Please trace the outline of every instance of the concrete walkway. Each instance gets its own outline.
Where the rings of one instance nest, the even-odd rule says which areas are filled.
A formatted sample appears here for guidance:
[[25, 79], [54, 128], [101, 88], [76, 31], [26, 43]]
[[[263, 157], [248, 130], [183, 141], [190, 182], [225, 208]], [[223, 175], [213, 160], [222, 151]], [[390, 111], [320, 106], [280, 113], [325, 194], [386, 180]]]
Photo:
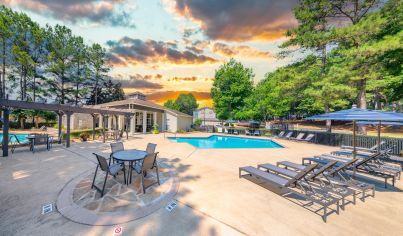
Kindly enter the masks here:
[[[329, 152], [336, 149], [332, 147], [287, 141], [278, 141], [287, 148], [275, 149], [197, 149], [187, 144], [170, 142], [161, 135], [138, 135], [125, 142], [125, 147], [132, 148], [145, 149], [147, 142], [158, 143], [157, 150], [160, 154], [160, 160], [174, 166], [180, 178], [180, 185], [178, 193], [175, 198], [179, 205], [169, 213], [164, 207], [143, 218], [123, 224], [123, 235], [278, 235], [338, 235], [342, 234], [357, 235], [399, 235], [403, 230], [403, 192], [403, 180], [398, 181], [394, 189], [382, 189], [382, 180], [377, 181], [377, 192], [375, 198], [367, 198], [365, 203], [358, 200], [357, 206], [349, 205], [339, 215], [333, 214], [328, 217], [328, 223], [324, 223], [320, 216], [247, 180], [238, 178], [238, 167], [285, 160], [300, 162], [302, 157]], [[43, 151], [33, 154], [26, 151], [18, 151], [8, 158], [0, 158], [0, 235], [112, 235], [113, 226], [90, 226], [74, 223], [61, 216], [57, 211], [45, 216], [41, 215], [41, 205], [55, 201], [59, 192], [67, 182], [85, 171], [96, 167], [91, 152], [102, 150], [109, 151], [109, 144], [95, 143], [73, 143], [69, 150], [56, 145], [50, 152]]]

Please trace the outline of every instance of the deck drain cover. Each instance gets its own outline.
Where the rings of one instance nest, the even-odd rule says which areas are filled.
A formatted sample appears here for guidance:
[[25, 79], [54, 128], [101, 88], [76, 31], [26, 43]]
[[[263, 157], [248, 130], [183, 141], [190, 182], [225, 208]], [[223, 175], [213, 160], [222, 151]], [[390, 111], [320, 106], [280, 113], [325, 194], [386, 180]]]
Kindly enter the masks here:
[[170, 212], [177, 206], [177, 203], [174, 201], [170, 202], [166, 207], [166, 209], [169, 213]]
[[52, 203], [48, 203], [50, 204], [46, 204], [42, 206], [42, 215], [44, 215], [52, 212], [53, 211], [53, 207]]

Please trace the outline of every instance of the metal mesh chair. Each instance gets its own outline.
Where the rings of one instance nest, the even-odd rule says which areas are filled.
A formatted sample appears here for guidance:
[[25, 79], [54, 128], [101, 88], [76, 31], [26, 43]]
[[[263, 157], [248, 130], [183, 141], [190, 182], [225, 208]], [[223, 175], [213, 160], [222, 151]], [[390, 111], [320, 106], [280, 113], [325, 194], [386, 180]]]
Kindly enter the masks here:
[[[158, 185], [160, 185], [159, 174], [158, 165], [156, 161], [156, 158], [158, 154], [158, 152], [154, 153], [147, 154], [147, 155], [143, 160], [141, 164], [142, 165], [137, 165], [132, 168], [141, 176], [141, 183], [143, 191], [144, 194], [146, 189], [147, 188], [153, 185], [153, 184], [158, 183]], [[147, 186], [144, 185], [144, 178], [147, 174], [147, 171], [151, 170], [154, 169], [156, 170], [157, 180], [157, 181]]]
[[[110, 144], [111, 148], [111, 152], [110, 156], [109, 163], [110, 164], [112, 157], [113, 154], [119, 151], [123, 151], [125, 150], [124, 147], [123, 142], [115, 142], [117, 143], [112, 143]], [[124, 165], [124, 162], [118, 161], [117, 162], [119, 163], [123, 165]], [[113, 163], [115, 163], [115, 160], [113, 160]]]
[[150, 154], [155, 153], [156, 148], [157, 144], [149, 143], [148, 142], [146, 150], [147, 154]]
[[46, 145], [46, 149], [49, 150], [49, 138], [47, 134], [35, 134], [33, 141], [31, 144], [31, 151], [34, 152], [35, 152], [35, 147], [38, 145]]
[[[106, 158], [95, 153], [93, 153], [96, 157], [98, 161], [98, 165], [97, 165], [93, 180], [91, 187], [92, 188], [94, 188], [101, 193], [101, 197], [103, 197], [107, 179], [109, 174], [115, 177], [119, 171], [123, 171], [124, 175], [124, 182], [126, 185], [126, 176], [125, 167], [120, 164], [116, 164], [108, 165]], [[105, 172], [105, 177], [102, 189], [96, 186], [95, 183], [96, 176], [99, 168], [101, 169], [101, 171]]]

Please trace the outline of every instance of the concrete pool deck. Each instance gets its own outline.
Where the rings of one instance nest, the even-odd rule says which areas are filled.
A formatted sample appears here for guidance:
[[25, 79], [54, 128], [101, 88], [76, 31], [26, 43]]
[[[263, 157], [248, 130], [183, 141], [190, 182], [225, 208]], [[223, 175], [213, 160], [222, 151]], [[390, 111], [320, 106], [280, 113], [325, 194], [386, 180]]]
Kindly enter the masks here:
[[[283, 140], [277, 141], [286, 148], [269, 149], [197, 149], [187, 143], [174, 143], [164, 138], [164, 134], [157, 135], [138, 135], [124, 141], [125, 147], [143, 149], [149, 141], [158, 144], [159, 160], [174, 166], [179, 176], [180, 186], [177, 194], [174, 198], [178, 203], [177, 207], [169, 213], [164, 207], [143, 218], [123, 224], [123, 235], [324, 235], [399, 235], [403, 230], [403, 180], [398, 180], [395, 188], [382, 189], [382, 179], [377, 179], [377, 190], [375, 198], [368, 197], [365, 202], [358, 200], [356, 205], [347, 205], [345, 211], [341, 211], [340, 215], [332, 214], [328, 217], [328, 222], [324, 223], [320, 216], [297, 204], [245, 179], [238, 179], [238, 167], [250, 165], [255, 166], [261, 163], [274, 163], [280, 160], [288, 160], [300, 162], [302, 157], [329, 152], [338, 148]], [[9, 157], [0, 159], [0, 235], [113, 235], [113, 226], [91, 226], [78, 224], [68, 220], [56, 211], [47, 215], [41, 215], [41, 206], [46, 203], [55, 202], [59, 193], [66, 183], [80, 174], [95, 167], [94, 159], [91, 153], [100, 150], [109, 151], [109, 143], [90, 142], [86, 143], [73, 143], [71, 148], [66, 149], [56, 144], [51, 151], [39, 151], [34, 154], [28, 151], [18, 150]], [[209, 134], [201, 134], [195, 133], [188, 136], [209, 136]]]

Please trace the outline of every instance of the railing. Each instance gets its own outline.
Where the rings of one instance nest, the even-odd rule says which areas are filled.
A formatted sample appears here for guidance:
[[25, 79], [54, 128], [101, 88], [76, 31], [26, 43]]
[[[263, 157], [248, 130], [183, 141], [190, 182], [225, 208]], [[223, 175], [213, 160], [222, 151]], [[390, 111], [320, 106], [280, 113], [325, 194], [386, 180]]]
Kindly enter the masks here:
[[[296, 137], [299, 132], [316, 134], [314, 138], [311, 142], [313, 143], [334, 146], [338, 146], [345, 145], [352, 146], [353, 134], [334, 133], [322, 132], [318, 131], [298, 130], [286, 130], [286, 132], [290, 131], [294, 131], [293, 137]], [[381, 137], [381, 141], [385, 141], [385, 146], [389, 147], [393, 147], [393, 154], [400, 154], [403, 150], [403, 138], [397, 138]], [[370, 136], [356, 135], [356, 146], [359, 147], [369, 148], [377, 144], [377, 136]], [[281, 130], [277, 129], [272, 129], [271, 131], [273, 135], [277, 135]]]

